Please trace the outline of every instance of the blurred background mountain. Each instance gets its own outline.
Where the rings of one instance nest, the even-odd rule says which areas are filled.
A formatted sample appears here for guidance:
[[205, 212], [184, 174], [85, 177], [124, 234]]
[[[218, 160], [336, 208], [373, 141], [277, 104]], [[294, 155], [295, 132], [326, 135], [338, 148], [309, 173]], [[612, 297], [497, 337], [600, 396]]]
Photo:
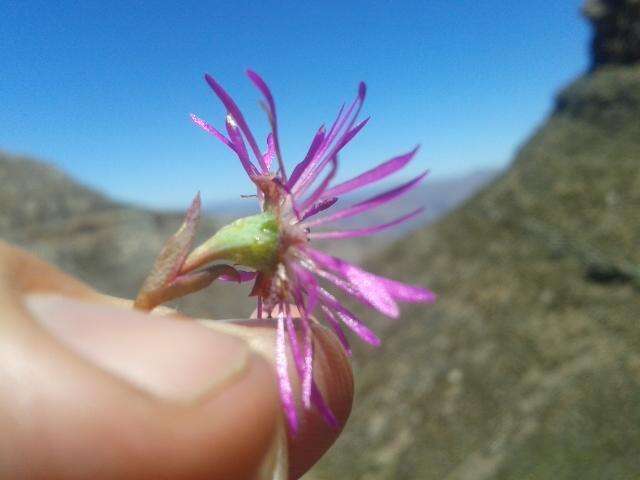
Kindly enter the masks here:
[[[451, 480], [562, 479], [638, 479], [640, 468], [640, 111], [640, 0], [597, 0], [587, 2], [583, 10], [594, 26], [591, 70], [559, 93], [552, 114], [520, 150], [507, 172], [484, 171], [465, 177], [429, 182], [404, 202], [426, 204], [433, 213], [402, 238], [382, 237], [334, 252], [359, 260], [367, 250], [366, 266], [375, 271], [408, 282], [427, 285], [440, 295], [435, 308], [408, 308], [399, 323], [372, 319], [385, 342], [375, 353], [362, 346], [355, 351], [357, 395], [354, 411], [342, 439], [307, 477], [311, 479], [447, 479]], [[163, 241], [178, 226], [182, 213], [156, 212], [113, 201], [80, 185], [56, 169], [33, 160], [0, 154], [0, 237], [26, 248], [110, 294], [133, 297]], [[245, 290], [223, 284], [178, 303], [178, 307], [195, 315], [219, 317], [246, 314], [253, 308]], [[203, 237], [249, 206], [235, 202], [210, 204], [200, 231]]]
[[380, 352], [359, 358], [357, 407], [344, 436], [309, 478], [414, 479], [637, 479], [640, 474], [640, 142], [640, 5], [636, 0], [589, 1], [584, 10], [595, 27], [592, 70], [559, 93], [553, 113], [521, 149], [509, 170], [493, 184], [438, 224], [414, 233], [390, 246], [368, 264], [372, 269], [430, 286], [441, 295], [434, 309], [413, 308], [404, 315], [401, 324], [379, 323], [385, 341]]

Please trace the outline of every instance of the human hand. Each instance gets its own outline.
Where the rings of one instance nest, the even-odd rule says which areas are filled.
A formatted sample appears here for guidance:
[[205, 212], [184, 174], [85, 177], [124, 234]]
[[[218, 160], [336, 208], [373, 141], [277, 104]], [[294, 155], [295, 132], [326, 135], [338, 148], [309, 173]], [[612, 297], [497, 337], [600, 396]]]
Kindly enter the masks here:
[[[105, 296], [30, 255], [0, 241], [0, 479], [140, 479], [230, 479], [235, 480], [273, 478], [268, 471], [283, 423], [273, 364], [275, 331], [267, 321], [222, 322], [188, 321], [167, 310], [148, 315], [130, 309], [130, 302]], [[349, 362], [335, 336], [321, 327], [314, 327], [316, 346], [315, 378], [327, 401], [342, 424], [347, 420], [352, 401], [353, 383]], [[303, 411], [299, 435], [288, 440], [290, 478], [298, 478], [316, 462], [338, 436], [315, 411]]]

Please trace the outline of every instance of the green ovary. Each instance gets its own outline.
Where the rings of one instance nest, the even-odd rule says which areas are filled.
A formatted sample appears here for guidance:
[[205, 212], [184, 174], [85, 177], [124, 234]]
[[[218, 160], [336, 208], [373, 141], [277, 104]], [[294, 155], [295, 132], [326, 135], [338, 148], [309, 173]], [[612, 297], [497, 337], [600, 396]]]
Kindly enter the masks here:
[[271, 270], [276, 266], [279, 241], [279, 226], [276, 217], [270, 212], [263, 213], [239, 219], [222, 228], [202, 246], [211, 251], [216, 251], [215, 257], [231, 261], [237, 264], [252, 268], [256, 270]]

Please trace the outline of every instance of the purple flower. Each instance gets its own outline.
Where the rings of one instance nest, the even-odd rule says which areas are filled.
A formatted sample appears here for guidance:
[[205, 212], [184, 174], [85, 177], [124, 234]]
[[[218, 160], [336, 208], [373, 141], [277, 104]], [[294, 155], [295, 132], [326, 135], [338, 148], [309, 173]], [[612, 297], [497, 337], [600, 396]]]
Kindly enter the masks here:
[[[313, 344], [310, 315], [324, 318], [350, 354], [350, 348], [342, 326], [347, 327], [366, 342], [378, 346], [379, 338], [327, 288], [332, 287], [391, 318], [400, 316], [397, 302], [432, 303], [436, 296], [428, 290], [375, 275], [345, 261], [312, 248], [313, 240], [351, 238], [372, 235], [407, 221], [421, 213], [423, 209], [419, 208], [387, 223], [366, 228], [346, 230], [321, 230], [329, 223], [355, 216], [388, 203], [419, 185], [426, 172], [399, 186], [346, 208], [335, 208], [340, 196], [381, 180], [405, 167], [416, 154], [417, 149], [391, 159], [343, 183], [331, 185], [337, 170], [339, 153], [363, 128], [369, 120], [357, 121], [366, 93], [365, 83], [361, 83], [355, 100], [347, 108], [343, 105], [329, 130], [321, 126], [311, 142], [306, 156], [288, 174], [280, 150], [276, 109], [271, 91], [258, 73], [247, 71], [249, 78], [262, 94], [271, 129], [267, 138], [265, 152], [261, 151], [239, 108], [223, 88], [208, 74], [204, 78], [227, 109], [226, 135], [193, 114], [193, 121], [225, 144], [236, 154], [256, 189], [262, 213], [237, 222], [223, 229], [209, 241], [191, 253], [182, 267], [182, 273], [187, 274], [215, 260], [226, 259], [254, 269], [250, 272], [239, 272], [243, 281], [254, 280], [252, 295], [257, 297], [258, 317], [277, 315], [277, 371], [282, 401], [291, 431], [296, 434], [298, 419], [287, 367], [286, 345], [289, 345], [302, 386], [302, 400], [305, 408], [316, 406], [329, 424], [337, 427], [337, 420], [327, 406], [313, 378]], [[301, 318], [301, 339], [296, 333], [290, 305], [295, 305]]]

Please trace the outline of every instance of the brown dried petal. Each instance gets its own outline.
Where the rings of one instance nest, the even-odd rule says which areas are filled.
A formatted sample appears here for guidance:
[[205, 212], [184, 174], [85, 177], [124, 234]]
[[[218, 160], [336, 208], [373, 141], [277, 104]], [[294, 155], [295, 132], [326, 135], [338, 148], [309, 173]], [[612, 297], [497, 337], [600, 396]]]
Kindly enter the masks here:
[[199, 192], [194, 199], [186, 214], [184, 221], [178, 231], [168, 239], [157, 258], [151, 271], [145, 280], [134, 304], [135, 308], [148, 309], [144, 307], [155, 302], [150, 300], [154, 295], [175, 280], [188, 254], [192, 247], [200, 217], [201, 200]]

